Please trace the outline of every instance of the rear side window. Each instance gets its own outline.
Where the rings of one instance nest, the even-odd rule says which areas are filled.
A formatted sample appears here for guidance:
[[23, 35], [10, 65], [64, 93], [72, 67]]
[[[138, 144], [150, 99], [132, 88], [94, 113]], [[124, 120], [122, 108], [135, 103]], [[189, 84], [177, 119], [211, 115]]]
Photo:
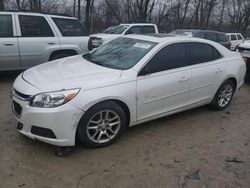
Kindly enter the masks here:
[[22, 36], [25, 37], [50, 37], [54, 36], [54, 35], [49, 25], [44, 17], [40, 16], [33, 16], [19, 15], [19, 19], [21, 31]]
[[142, 33], [155, 33], [155, 27], [153, 26], [143, 26], [142, 29]]
[[190, 63], [191, 65], [203, 63], [211, 61], [218, 59], [222, 57], [220, 53], [215, 48], [210, 45], [203, 43], [191, 43], [189, 44], [190, 50]]
[[79, 21], [75, 19], [59, 18], [52, 18], [52, 19], [57, 26], [60, 31], [63, 37], [64, 36], [88, 36], [88, 34], [84, 27], [83, 26]]
[[236, 35], [231, 35], [231, 41], [237, 40]]
[[238, 36], [237, 34], [238, 40], [243, 40], [242, 36], [238, 34]]
[[183, 67], [188, 65], [188, 61], [186, 57], [186, 44], [184, 43], [175, 43], [177, 44], [172, 44], [165, 47], [158, 52], [149, 62], [145, 68], [151, 73], [154, 73], [167, 70], [172, 69]]
[[228, 37], [224, 34], [220, 34], [219, 32], [217, 35], [218, 38], [218, 42], [228, 42]]
[[207, 33], [206, 32], [205, 37], [208, 41], [209, 40], [217, 42], [217, 37], [215, 33], [209, 33], [211, 32]]
[[13, 37], [12, 19], [11, 15], [0, 15], [0, 37]]

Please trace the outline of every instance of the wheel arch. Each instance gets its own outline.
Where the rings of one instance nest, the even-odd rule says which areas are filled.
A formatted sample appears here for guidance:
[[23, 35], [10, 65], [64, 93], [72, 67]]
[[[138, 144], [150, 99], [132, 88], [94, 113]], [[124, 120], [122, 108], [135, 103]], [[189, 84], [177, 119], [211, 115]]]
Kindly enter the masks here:
[[53, 57], [54, 56], [61, 53], [67, 53], [71, 55], [76, 55], [79, 53], [75, 50], [69, 49], [63, 49], [61, 50], [57, 50], [52, 52], [49, 57], [49, 60], [50, 62]]

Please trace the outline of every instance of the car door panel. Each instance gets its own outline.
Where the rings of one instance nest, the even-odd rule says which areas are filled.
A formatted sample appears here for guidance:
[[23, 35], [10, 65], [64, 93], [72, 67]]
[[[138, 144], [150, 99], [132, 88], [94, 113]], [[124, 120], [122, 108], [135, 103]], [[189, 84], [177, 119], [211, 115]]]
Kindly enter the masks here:
[[60, 49], [60, 45], [58, 37], [56, 37], [49, 23], [46, 19], [46, 17], [42, 16], [24, 15], [20, 14], [16, 16], [16, 20], [18, 20], [18, 29], [19, 35], [18, 40], [19, 44], [21, 61], [21, 65], [23, 68], [27, 68], [33, 66], [43, 63], [49, 60], [49, 56], [55, 48], [56, 49]]
[[190, 104], [203, 103], [207, 103], [211, 101], [213, 97], [214, 94], [218, 88], [217, 83], [220, 83], [221, 78], [223, 74], [223, 67], [220, 61], [222, 57], [217, 50], [213, 47], [207, 44], [199, 43], [191, 43], [189, 44], [190, 56], [190, 60], [192, 65], [191, 68], [192, 81], [191, 82], [189, 98]]
[[188, 105], [188, 95], [190, 87], [191, 75], [191, 71], [188, 65], [187, 52], [186, 43], [175, 43], [166, 46], [159, 50], [154, 56], [140, 72], [137, 81], [137, 118], [139, 121], [148, 118], [169, 112], [176, 109], [181, 108]]
[[6, 70], [15, 69], [19, 69], [20, 67], [20, 60], [18, 43], [17, 39], [15, 35], [15, 29], [14, 31], [15, 25], [15, 23], [13, 15], [5, 14], [0, 14], [0, 22], [1, 26], [0, 33], [0, 70]]
[[187, 69], [176, 71], [167, 71], [164, 73], [159, 73], [153, 74], [149, 76], [139, 77], [137, 81], [137, 116], [138, 120], [140, 120], [161, 114], [188, 105], [188, 96], [191, 78], [191, 71]]

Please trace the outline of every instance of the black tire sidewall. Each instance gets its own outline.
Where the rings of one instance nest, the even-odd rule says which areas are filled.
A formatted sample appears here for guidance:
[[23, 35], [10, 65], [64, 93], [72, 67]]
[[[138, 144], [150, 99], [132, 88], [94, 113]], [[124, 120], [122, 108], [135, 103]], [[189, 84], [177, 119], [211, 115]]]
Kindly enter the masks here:
[[[222, 110], [226, 108], [231, 102], [234, 95], [235, 90], [236, 88], [234, 87], [236, 87], [232, 81], [230, 80], [226, 80], [219, 88], [216, 93], [216, 94], [213, 99], [212, 103], [210, 105], [213, 109], [218, 110]], [[222, 107], [218, 104], [219, 100], [219, 95], [223, 87], [224, 89], [225, 85], [226, 85], [229, 84], [231, 85], [233, 89], [233, 93], [231, 98], [229, 102], [226, 106]]]
[[67, 57], [70, 55], [67, 53], [60, 53], [53, 55], [51, 59], [51, 61], [63, 58]]
[[[119, 138], [126, 128], [126, 116], [124, 110], [117, 104], [111, 101], [107, 101], [109, 102], [103, 102], [96, 105], [95, 105], [85, 112], [78, 125], [77, 130], [77, 136], [84, 146], [89, 147], [95, 148], [108, 146], [109, 145], [113, 143]], [[103, 110], [111, 110], [115, 112], [119, 115], [121, 121], [121, 125], [120, 129], [115, 137], [109, 141], [105, 143], [96, 143], [92, 141], [88, 138], [87, 131], [87, 125], [91, 117], [95, 114]]]

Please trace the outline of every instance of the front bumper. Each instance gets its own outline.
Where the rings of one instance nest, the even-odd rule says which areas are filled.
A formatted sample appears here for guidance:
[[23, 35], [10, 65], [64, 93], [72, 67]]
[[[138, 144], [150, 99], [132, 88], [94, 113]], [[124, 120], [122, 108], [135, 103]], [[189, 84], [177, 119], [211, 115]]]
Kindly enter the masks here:
[[[77, 125], [81, 118], [84, 112], [81, 110], [67, 103], [61, 106], [54, 108], [38, 108], [29, 106], [29, 101], [25, 101], [20, 99], [15, 96], [12, 96], [13, 101], [20, 105], [22, 109], [20, 114], [16, 114], [14, 106], [12, 109], [18, 122], [22, 124], [22, 128], [17, 129], [20, 133], [33, 139], [48, 143], [53, 145], [62, 146], [75, 146], [75, 137]], [[41, 136], [31, 133], [32, 126], [34, 127], [44, 128], [44, 130], [51, 130], [54, 134], [56, 138], [49, 138], [45, 136]]]

